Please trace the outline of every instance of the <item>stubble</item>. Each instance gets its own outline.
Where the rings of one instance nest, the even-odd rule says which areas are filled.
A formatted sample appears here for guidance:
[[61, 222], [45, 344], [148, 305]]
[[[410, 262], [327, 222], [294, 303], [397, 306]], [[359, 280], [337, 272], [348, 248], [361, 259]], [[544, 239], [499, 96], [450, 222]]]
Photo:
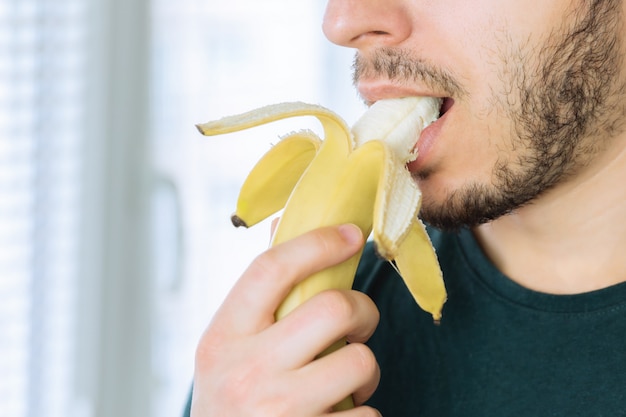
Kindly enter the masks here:
[[[514, 45], [503, 42], [500, 52], [502, 92], [493, 92], [493, 102], [498, 114], [507, 114], [513, 127], [510, 140], [515, 155], [500, 159], [493, 167], [491, 183], [467, 183], [449, 193], [444, 201], [438, 203], [425, 199], [421, 211], [422, 219], [441, 229], [454, 229], [477, 226], [505, 215], [527, 204], [562, 182], [573, 176], [593, 158], [615, 134], [623, 129], [624, 111], [623, 99], [625, 88], [622, 78], [623, 50], [620, 36], [623, 19], [620, 0], [584, 0], [562, 27], [557, 27], [541, 45]], [[380, 50], [370, 62], [355, 60], [355, 80], [365, 74], [371, 76], [375, 74], [402, 81], [418, 80], [438, 91], [445, 91], [453, 97], [465, 94], [461, 84], [455, 81], [454, 76], [393, 49]], [[427, 179], [430, 173], [423, 172], [423, 179]]]

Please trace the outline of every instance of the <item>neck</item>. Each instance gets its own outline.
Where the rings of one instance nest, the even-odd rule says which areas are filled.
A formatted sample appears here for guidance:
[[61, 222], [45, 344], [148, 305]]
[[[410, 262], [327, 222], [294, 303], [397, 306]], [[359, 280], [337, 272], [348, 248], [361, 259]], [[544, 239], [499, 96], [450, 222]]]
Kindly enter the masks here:
[[626, 251], [626, 153], [625, 138], [615, 141], [615, 149], [605, 152], [575, 177], [553, 189], [530, 204], [492, 222], [478, 227], [474, 232], [487, 255], [503, 273], [523, 286], [541, 292], [556, 294], [574, 294], [596, 290], [626, 281], [626, 262], [622, 259]]

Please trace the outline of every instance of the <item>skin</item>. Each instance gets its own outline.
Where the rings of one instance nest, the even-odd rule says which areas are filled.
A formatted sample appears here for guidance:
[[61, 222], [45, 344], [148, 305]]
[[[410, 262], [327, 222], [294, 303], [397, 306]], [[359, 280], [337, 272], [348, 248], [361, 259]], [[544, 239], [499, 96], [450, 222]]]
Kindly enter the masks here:
[[355, 82], [365, 102], [406, 95], [427, 95], [454, 98], [454, 104], [446, 113], [436, 136], [413, 173], [424, 194], [422, 216], [428, 221], [443, 228], [471, 227], [485, 251], [500, 270], [527, 288], [556, 294], [584, 292], [605, 287], [626, 280], [626, 272], [618, 254], [626, 250], [624, 218], [626, 211], [625, 188], [620, 184], [626, 174], [624, 120], [624, 95], [626, 80], [624, 73], [625, 2], [609, 0], [592, 1], [562, 0], [541, 3], [541, 8], [521, 1], [371, 1], [368, 8], [347, 1], [330, 1], [323, 30], [331, 41], [357, 50]]
[[[420, 159], [410, 167], [424, 194], [424, 213], [429, 220], [446, 227], [470, 226], [487, 254], [501, 271], [528, 288], [555, 294], [586, 292], [626, 281], [626, 268], [621, 258], [626, 249], [626, 136], [624, 132], [624, 52], [626, 1], [557, 0], [533, 4], [520, 0], [329, 0], [322, 28], [332, 42], [357, 50], [356, 86], [366, 102], [410, 95], [449, 97], [454, 100], [435, 133], [420, 148]], [[317, 230], [275, 247], [260, 255], [240, 278], [200, 340], [197, 351], [192, 416], [329, 416], [332, 404], [353, 391], [357, 406], [370, 396], [378, 383], [379, 371], [372, 353], [363, 344], [375, 329], [379, 314], [369, 298], [354, 291], [329, 291], [312, 298], [277, 324], [272, 317], [282, 298], [294, 284], [314, 272], [347, 259], [364, 243], [357, 228], [345, 226]], [[325, 359], [312, 362], [317, 353], [344, 334], [353, 342]], [[376, 409], [358, 406], [340, 416], [377, 416]], [[593, 15], [603, 16], [598, 27], [586, 18], [593, 3]]]
[[[427, 191], [423, 217], [431, 223], [442, 228], [473, 226], [495, 219], [529, 202], [567, 177], [573, 175], [591, 160], [603, 144], [622, 129], [623, 112], [614, 111], [620, 104], [624, 88], [623, 81], [615, 78], [620, 67], [620, 40], [616, 29], [621, 17], [615, 11], [615, 1], [601, 0], [598, 5], [574, 8], [572, 14], [577, 17], [558, 33], [534, 43], [524, 41], [517, 44], [513, 42], [510, 29], [505, 26], [496, 38], [491, 68], [482, 68], [480, 72], [497, 74], [491, 85], [481, 80], [479, 86], [484, 92], [461, 80], [460, 76], [418, 57], [411, 57], [411, 47], [407, 45], [380, 48], [371, 53], [359, 51], [355, 63], [355, 82], [367, 96], [375, 93], [382, 75], [391, 84], [425, 83], [435, 91], [441, 91], [452, 97], [457, 105], [447, 118], [456, 116], [461, 111], [458, 107], [468, 103], [468, 110], [478, 109], [472, 120], [481, 123], [477, 132], [456, 132], [455, 142], [471, 140], [482, 143], [481, 149], [492, 154], [490, 164], [477, 159], [489, 175], [477, 175], [467, 178], [467, 168], [460, 182], [451, 183], [451, 176], [438, 175], [442, 167], [431, 163], [416, 170], [415, 175]], [[436, 196], [431, 189], [433, 182], [439, 185]], [[532, 27], [524, 39], [535, 34]], [[607, 31], [598, 31], [597, 27], [607, 27]], [[501, 124], [506, 130], [496, 128]], [[445, 163], [451, 159], [446, 155]]]
[[[373, 354], [363, 343], [371, 336], [378, 322], [378, 311], [370, 298], [356, 291], [328, 291], [312, 298], [279, 322], [274, 323], [274, 313], [282, 300], [296, 283], [320, 270], [348, 259], [357, 252], [364, 242], [360, 229], [352, 224], [316, 230], [274, 247], [263, 253], [252, 263], [233, 288], [201, 338], [196, 354], [192, 416], [269, 416], [323, 416], [329, 413], [333, 405], [352, 393], [357, 407], [340, 415], [350, 417], [379, 417], [379, 412], [369, 407], [359, 405], [372, 394], [379, 381], [379, 369]], [[350, 344], [334, 353], [314, 362], [315, 356], [334, 341], [346, 336]]]

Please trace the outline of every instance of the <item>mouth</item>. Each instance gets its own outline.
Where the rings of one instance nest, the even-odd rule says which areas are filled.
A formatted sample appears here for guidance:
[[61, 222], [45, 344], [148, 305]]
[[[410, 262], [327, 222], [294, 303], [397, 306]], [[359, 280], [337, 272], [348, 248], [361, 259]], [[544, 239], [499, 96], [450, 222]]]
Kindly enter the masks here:
[[[441, 99], [442, 103], [440, 109], [438, 118], [440, 118], [447, 112], [451, 109], [454, 104], [454, 99], [451, 97], [434, 97]], [[364, 100], [364, 104], [365, 103], [367, 107], [371, 107], [378, 99], [374, 100]], [[417, 96], [419, 95], [414, 95]], [[382, 99], [384, 98], [379, 98]]]
[[454, 99], [450, 97], [443, 97], [439, 112], [438, 118], [423, 129], [420, 134], [415, 144], [415, 153], [417, 157], [413, 160], [407, 163], [407, 169], [412, 173], [419, 176], [419, 175], [429, 163], [430, 155], [437, 143], [448, 115], [454, 104]]
[[449, 111], [454, 104], [454, 99], [450, 97], [443, 97], [442, 100], [442, 104], [440, 108], [440, 112], [439, 117], [440, 118], [447, 112]]
[[441, 95], [437, 95], [437, 92], [419, 88], [399, 85], [377, 80], [359, 80], [357, 87], [358, 93], [365, 104], [369, 107], [380, 100], [391, 99], [405, 97], [431, 97], [441, 99], [438, 117], [422, 130], [419, 135], [414, 144], [414, 160], [407, 162], [407, 168], [413, 173], [417, 174], [430, 165], [435, 148], [443, 132], [447, 117], [455, 104], [455, 99], [451, 96]]

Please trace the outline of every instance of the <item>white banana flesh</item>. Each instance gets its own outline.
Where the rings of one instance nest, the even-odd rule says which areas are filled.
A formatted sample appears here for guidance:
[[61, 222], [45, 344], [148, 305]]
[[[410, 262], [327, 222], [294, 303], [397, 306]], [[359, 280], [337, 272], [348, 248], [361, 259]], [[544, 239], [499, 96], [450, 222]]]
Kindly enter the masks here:
[[417, 159], [418, 148], [415, 146], [419, 138], [421, 131], [438, 118], [442, 100], [434, 98], [418, 97], [408, 97], [392, 99], [380, 100], [373, 104], [357, 121], [352, 128], [356, 148], [369, 140], [380, 140], [386, 142], [403, 164]]

